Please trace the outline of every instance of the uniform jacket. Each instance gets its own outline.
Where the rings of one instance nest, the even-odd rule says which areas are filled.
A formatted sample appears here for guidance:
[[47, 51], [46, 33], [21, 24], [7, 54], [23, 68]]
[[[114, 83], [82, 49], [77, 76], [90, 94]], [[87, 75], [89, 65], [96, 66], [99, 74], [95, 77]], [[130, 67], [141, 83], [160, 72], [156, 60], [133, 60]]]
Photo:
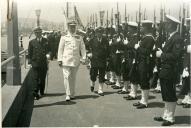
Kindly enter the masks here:
[[163, 48], [163, 53], [161, 55], [161, 68], [160, 75], [159, 73], [160, 78], [169, 79], [173, 80], [175, 76], [176, 77], [177, 73], [176, 75], [177, 71], [176, 72], [177, 67], [176, 66], [181, 57], [181, 54], [183, 46], [181, 45], [183, 45], [183, 41], [181, 37], [180, 37], [178, 33], [176, 33], [170, 37], [167, 41]]
[[75, 67], [80, 65], [80, 58], [85, 59], [86, 57], [86, 53], [85, 46], [83, 40], [81, 36], [75, 34], [71, 35], [69, 32], [67, 35], [61, 37], [58, 50], [58, 61], [62, 61], [62, 65], [65, 66], [70, 66]]
[[89, 51], [87, 52], [92, 53], [91, 64], [92, 67], [105, 67], [106, 65], [106, 60], [108, 59], [109, 55], [109, 45], [108, 41], [106, 37], [102, 36], [100, 42], [96, 36], [90, 40], [89, 43]]
[[28, 51], [28, 63], [32, 65], [32, 67], [47, 67], [47, 63], [46, 54], [48, 54], [49, 53], [50, 55], [50, 49], [47, 39], [42, 37], [40, 43], [37, 39], [37, 38], [34, 39], [29, 42]]

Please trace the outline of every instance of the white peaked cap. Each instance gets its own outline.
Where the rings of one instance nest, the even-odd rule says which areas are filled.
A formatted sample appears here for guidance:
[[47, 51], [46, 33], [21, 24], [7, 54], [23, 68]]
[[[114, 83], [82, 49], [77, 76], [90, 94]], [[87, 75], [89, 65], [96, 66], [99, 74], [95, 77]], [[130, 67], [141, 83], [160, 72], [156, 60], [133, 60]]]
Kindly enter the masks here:
[[153, 21], [149, 20], [144, 20], [140, 22], [143, 24], [153, 24]]
[[169, 20], [175, 23], [180, 24], [181, 22], [179, 20], [172, 16], [168, 15], [166, 15], [167, 20]]
[[138, 27], [138, 24], [136, 22], [130, 21], [128, 23], [129, 26]]

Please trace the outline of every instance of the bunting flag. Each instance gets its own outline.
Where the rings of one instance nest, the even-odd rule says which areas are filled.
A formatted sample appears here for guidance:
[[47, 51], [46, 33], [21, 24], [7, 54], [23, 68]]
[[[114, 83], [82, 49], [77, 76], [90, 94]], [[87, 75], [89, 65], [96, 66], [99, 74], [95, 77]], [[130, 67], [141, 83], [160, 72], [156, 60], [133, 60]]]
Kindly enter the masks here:
[[79, 28], [83, 29], [84, 27], [78, 13], [76, 6], [74, 6], [74, 8], [75, 18], [78, 24], [78, 28]]

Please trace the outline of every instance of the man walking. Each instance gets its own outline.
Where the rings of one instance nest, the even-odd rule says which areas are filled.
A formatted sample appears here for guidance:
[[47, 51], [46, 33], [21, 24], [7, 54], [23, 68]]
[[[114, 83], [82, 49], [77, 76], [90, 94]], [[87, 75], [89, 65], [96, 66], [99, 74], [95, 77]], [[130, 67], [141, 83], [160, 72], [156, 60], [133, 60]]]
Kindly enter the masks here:
[[32, 68], [32, 72], [34, 80], [34, 87], [33, 92], [34, 98], [38, 100], [40, 97], [38, 93], [39, 93], [39, 90], [42, 97], [44, 95], [45, 85], [45, 80], [48, 68], [48, 63], [47, 59], [50, 59], [50, 50], [48, 42], [46, 38], [42, 37], [42, 29], [39, 27], [34, 30], [34, 31], [36, 38], [32, 40], [29, 42], [28, 53], [28, 63], [31, 64]]
[[[72, 19], [69, 19], [68, 24], [68, 34], [64, 36], [61, 37], [58, 50], [58, 62], [63, 71], [64, 80], [64, 84], [66, 92], [66, 101], [70, 101], [70, 99], [74, 99], [75, 93], [75, 86], [76, 76], [80, 63], [81, 60], [83, 64], [84, 63], [85, 63], [86, 56], [86, 52], [84, 43], [82, 37], [76, 34], [76, 21]], [[82, 57], [82, 59], [80, 58]], [[80, 56], [81, 54], [81, 57]]]

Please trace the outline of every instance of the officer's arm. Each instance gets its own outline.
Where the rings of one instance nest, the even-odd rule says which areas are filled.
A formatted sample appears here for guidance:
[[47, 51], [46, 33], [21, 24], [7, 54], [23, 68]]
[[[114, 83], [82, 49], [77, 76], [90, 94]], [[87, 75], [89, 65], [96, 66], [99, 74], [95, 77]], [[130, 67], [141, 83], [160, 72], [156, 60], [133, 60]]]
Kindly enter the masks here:
[[28, 51], [28, 64], [31, 64], [32, 57], [33, 51], [32, 41], [29, 42]]
[[61, 37], [59, 44], [58, 51], [58, 57], [57, 61], [62, 61], [63, 57], [63, 55], [65, 44], [64, 37]]
[[82, 38], [81, 39], [80, 44], [80, 48], [82, 59], [84, 59], [85, 61], [86, 57], [86, 51], [84, 42]]
[[183, 40], [181, 38], [177, 39], [174, 43], [174, 44], [172, 52], [168, 53], [162, 53], [161, 55], [161, 59], [165, 61], [172, 61], [176, 60], [180, 57], [182, 50], [183, 46], [182, 48]]

